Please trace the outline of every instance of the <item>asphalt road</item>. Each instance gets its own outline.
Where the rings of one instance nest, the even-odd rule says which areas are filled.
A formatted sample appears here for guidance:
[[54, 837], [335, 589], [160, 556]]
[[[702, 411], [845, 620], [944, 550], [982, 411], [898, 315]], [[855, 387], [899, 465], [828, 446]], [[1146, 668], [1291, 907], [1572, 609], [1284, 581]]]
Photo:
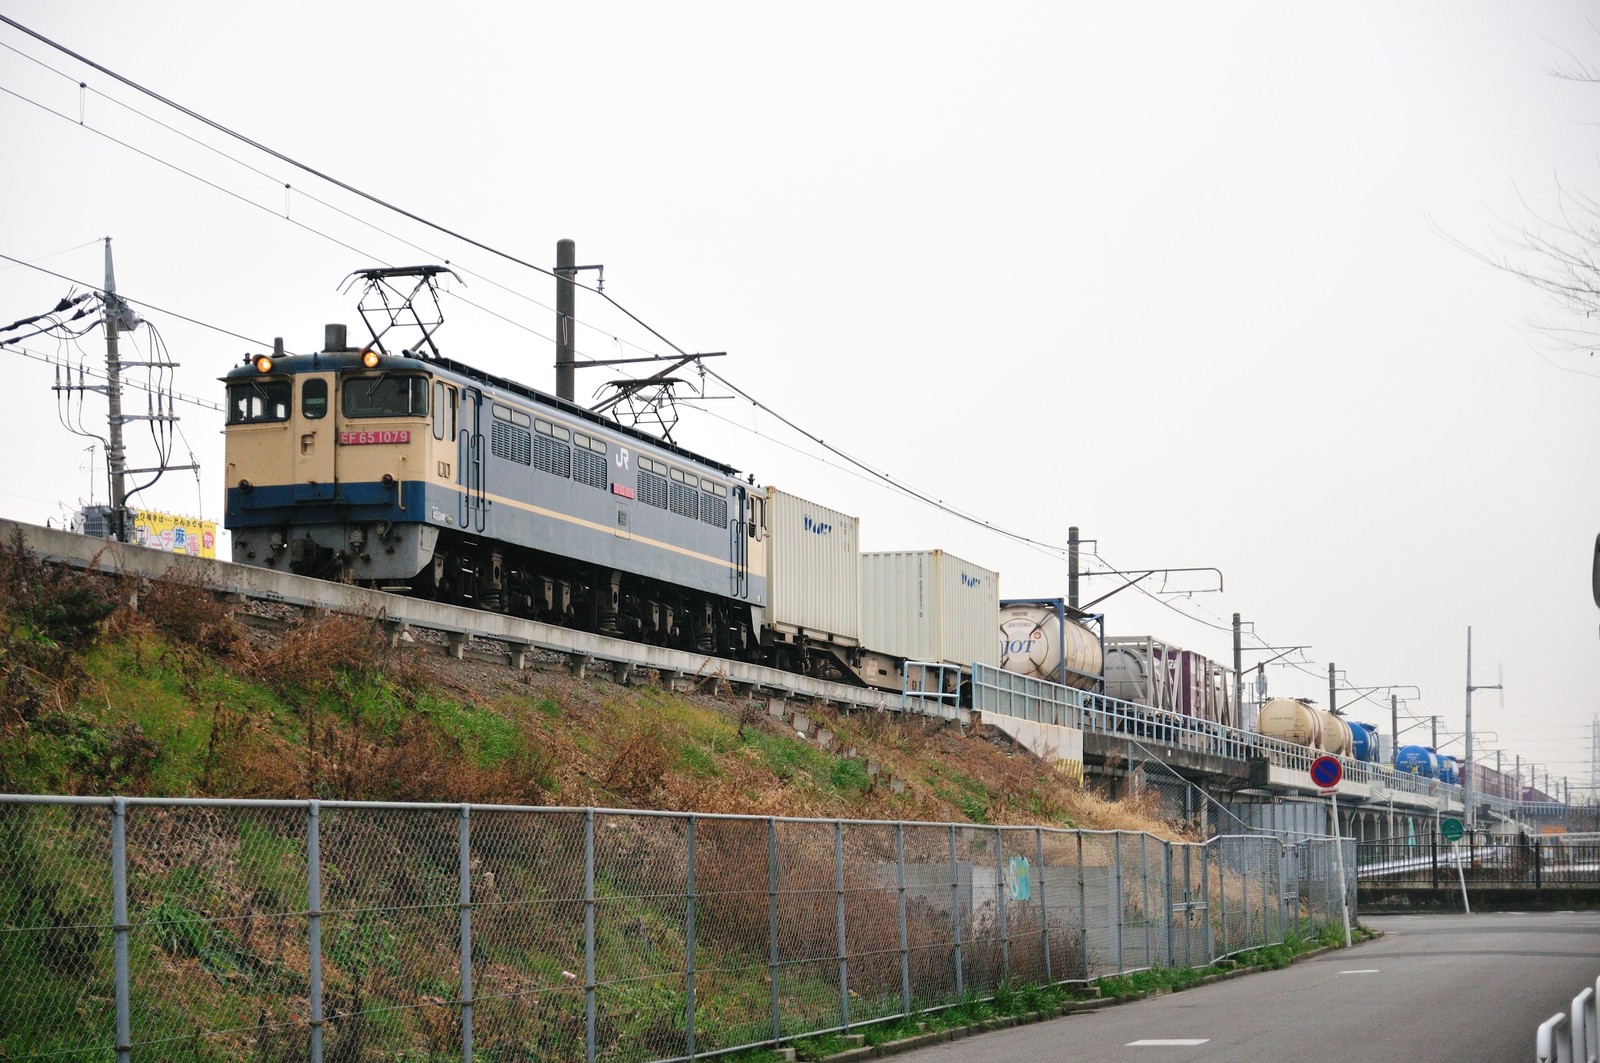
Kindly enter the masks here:
[[[1279, 971], [1256, 974], [1156, 998], [948, 1043], [897, 1057], [906, 1063], [1155, 1063], [1327, 1061], [1331, 1063], [1520, 1063], [1533, 1060], [1537, 1026], [1600, 976], [1600, 912], [1371, 916], [1363, 921], [1386, 936], [1348, 950], [1337, 950]], [[1144, 1044], [1140, 1042], [1195, 1041], [1191, 1044]]]

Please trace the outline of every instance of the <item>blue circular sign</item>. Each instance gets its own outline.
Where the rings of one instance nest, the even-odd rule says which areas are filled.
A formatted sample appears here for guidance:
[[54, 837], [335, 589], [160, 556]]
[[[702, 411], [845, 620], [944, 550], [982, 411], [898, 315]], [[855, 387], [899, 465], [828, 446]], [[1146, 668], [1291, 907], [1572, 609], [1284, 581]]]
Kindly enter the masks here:
[[1323, 755], [1316, 758], [1310, 766], [1310, 775], [1312, 780], [1319, 788], [1330, 789], [1338, 786], [1342, 779], [1342, 766], [1336, 757], [1329, 755]]

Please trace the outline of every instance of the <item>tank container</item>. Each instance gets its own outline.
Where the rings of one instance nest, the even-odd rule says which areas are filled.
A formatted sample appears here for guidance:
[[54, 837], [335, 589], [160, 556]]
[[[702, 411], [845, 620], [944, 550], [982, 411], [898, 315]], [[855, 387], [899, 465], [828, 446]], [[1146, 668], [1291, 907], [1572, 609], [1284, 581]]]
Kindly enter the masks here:
[[1377, 759], [1378, 739], [1376, 728], [1370, 724], [1351, 721], [1347, 721], [1352, 739], [1351, 754], [1357, 761], [1372, 762]]
[[1395, 768], [1397, 772], [1417, 775], [1428, 778], [1435, 778], [1437, 774], [1437, 759], [1432, 749], [1418, 745], [1407, 745], [1401, 747], [1395, 757]]
[[1262, 735], [1305, 746], [1315, 746], [1321, 736], [1321, 722], [1318, 711], [1297, 700], [1286, 698], [1275, 698], [1265, 703], [1261, 708], [1258, 720], [1258, 730]]
[[1350, 727], [1345, 719], [1337, 715], [1323, 710], [1317, 710], [1321, 725], [1321, 736], [1317, 747], [1336, 756], [1348, 755], [1351, 747]]
[[913, 660], [970, 667], [975, 663], [999, 667], [999, 643], [994, 634], [999, 608], [998, 575], [940, 550], [927, 551], [870, 553], [861, 555], [861, 640], [867, 649]]
[[764, 526], [768, 587], [767, 623], [791, 635], [805, 635], [813, 640], [852, 646], [860, 644], [861, 563], [859, 549], [859, 519], [768, 486]]
[[1102, 673], [1102, 653], [1099, 635], [1067, 617], [1062, 603], [1042, 600], [1003, 603], [1000, 612], [1000, 667], [1009, 671], [1082, 689], [1093, 689]]
[[1452, 784], [1459, 782], [1459, 775], [1456, 762], [1453, 758], [1441, 755], [1437, 757], [1437, 777], [1441, 782]]

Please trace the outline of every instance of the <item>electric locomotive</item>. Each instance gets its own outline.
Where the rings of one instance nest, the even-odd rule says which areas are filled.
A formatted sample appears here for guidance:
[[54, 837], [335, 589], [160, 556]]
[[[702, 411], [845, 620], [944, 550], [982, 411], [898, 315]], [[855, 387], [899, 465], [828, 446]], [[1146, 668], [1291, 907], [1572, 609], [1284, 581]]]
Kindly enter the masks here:
[[[390, 352], [369, 319], [372, 342], [353, 348], [342, 325], [327, 326], [323, 351], [255, 356], [227, 374], [226, 513], [234, 561], [367, 585], [668, 646], [738, 657], [755, 653], [760, 610], [766, 605], [766, 556], [761, 547], [764, 495], [736, 470], [552, 396], [440, 356], [426, 327], [415, 349]], [[411, 275], [431, 287], [433, 267], [363, 271], [369, 285]]]

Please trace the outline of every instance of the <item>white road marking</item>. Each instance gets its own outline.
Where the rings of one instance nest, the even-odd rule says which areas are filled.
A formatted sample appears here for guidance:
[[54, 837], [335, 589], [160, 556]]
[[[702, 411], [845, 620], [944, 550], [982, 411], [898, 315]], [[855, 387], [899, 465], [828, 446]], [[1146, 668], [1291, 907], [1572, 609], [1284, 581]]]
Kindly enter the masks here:
[[1349, 970], [1338, 972], [1342, 975], [1355, 974], [1371, 974], [1382, 973], [1377, 969], [1360, 969], [1356, 970]]
[[1144, 1039], [1130, 1042], [1125, 1046], [1197, 1046], [1208, 1043], [1209, 1039]]

